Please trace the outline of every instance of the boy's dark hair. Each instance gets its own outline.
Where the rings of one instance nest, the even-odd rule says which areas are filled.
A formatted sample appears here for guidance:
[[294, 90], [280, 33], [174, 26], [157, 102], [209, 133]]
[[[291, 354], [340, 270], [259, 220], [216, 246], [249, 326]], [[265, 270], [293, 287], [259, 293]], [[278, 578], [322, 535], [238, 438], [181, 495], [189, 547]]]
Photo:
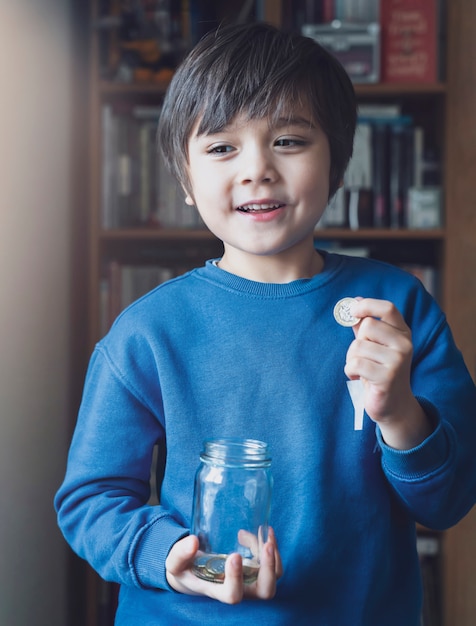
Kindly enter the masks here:
[[352, 152], [357, 113], [357, 106], [354, 88], [347, 74], [339, 62], [316, 42], [300, 35], [283, 32], [266, 23], [253, 23], [243, 25], [222, 27], [205, 35], [186, 58], [176, 72], [165, 97], [159, 124], [158, 141], [167, 165], [185, 188], [189, 190], [187, 171], [188, 155], [188, 141], [195, 126], [199, 120], [198, 134], [220, 131], [238, 114], [243, 114], [249, 118], [286, 117], [292, 112], [293, 103], [309, 105], [314, 121], [319, 124], [328, 137], [331, 161], [329, 197], [333, 196], [341, 182]]

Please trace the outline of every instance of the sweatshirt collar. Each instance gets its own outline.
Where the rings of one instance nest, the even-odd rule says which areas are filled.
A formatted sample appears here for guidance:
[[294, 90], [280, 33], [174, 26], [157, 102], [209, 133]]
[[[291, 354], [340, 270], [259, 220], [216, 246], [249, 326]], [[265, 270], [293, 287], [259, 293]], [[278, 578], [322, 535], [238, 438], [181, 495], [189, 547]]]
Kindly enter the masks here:
[[329, 282], [343, 262], [344, 257], [319, 250], [324, 260], [324, 266], [321, 272], [310, 278], [299, 279], [288, 283], [265, 283], [254, 281], [238, 276], [220, 268], [217, 264], [218, 259], [208, 260], [203, 267], [198, 270], [198, 274], [203, 278], [231, 291], [240, 292], [253, 296], [275, 298], [283, 298], [297, 296], [314, 290], [323, 286]]

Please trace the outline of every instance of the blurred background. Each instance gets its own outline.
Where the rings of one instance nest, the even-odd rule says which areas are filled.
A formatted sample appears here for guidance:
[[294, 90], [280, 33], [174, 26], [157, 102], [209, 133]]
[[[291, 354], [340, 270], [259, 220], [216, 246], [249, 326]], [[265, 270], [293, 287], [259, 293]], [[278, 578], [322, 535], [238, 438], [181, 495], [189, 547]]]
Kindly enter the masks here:
[[52, 501], [63, 475], [70, 424], [70, 348], [72, 328], [70, 305], [73, 222], [73, 184], [76, 93], [80, 93], [80, 85], [75, 82], [80, 75], [75, 16], [74, 0], [0, 0], [0, 298], [0, 626], [66, 626], [67, 548], [57, 528]]

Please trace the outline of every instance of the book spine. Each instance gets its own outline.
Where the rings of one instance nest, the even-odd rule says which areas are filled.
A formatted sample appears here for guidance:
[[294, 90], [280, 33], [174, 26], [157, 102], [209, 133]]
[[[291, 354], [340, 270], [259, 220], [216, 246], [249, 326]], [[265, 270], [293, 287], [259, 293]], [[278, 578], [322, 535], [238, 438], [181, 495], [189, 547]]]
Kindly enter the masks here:
[[115, 192], [114, 177], [114, 160], [112, 136], [113, 132], [113, 114], [111, 105], [104, 105], [102, 109], [101, 123], [102, 143], [102, 152], [101, 156], [102, 162], [102, 185], [101, 208], [101, 226], [106, 229], [112, 228], [113, 224], [112, 209], [112, 196]]
[[403, 211], [403, 227], [409, 227], [409, 199], [410, 189], [414, 186], [415, 164], [415, 127], [413, 123], [409, 127], [405, 127], [403, 131], [403, 152], [402, 175], [403, 199], [404, 204]]
[[354, 230], [373, 226], [372, 201], [372, 128], [369, 122], [358, 122], [355, 135], [354, 144], [354, 153], [347, 170], [344, 180], [344, 185], [346, 192], [346, 201], [348, 208], [348, 215], [349, 227]]
[[405, 263], [400, 265], [400, 267], [417, 278], [423, 285], [430, 295], [431, 295], [437, 300], [439, 295], [438, 290], [438, 274], [436, 268], [432, 266], [415, 263]]
[[390, 146], [389, 189], [390, 223], [392, 228], [402, 228], [405, 224], [405, 218], [404, 211], [406, 190], [404, 189], [405, 181], [405, 140], [404, 127], [397, 125], [390, 126], [389, 142]]
[[130, 225], [130, 209], [132, 190], [132, 162], [130, 152], [130, 139], [129, 120], [125, 114], [121, 113], [118, 118], [118, 144], [117, 165], [116, 163], [118, 177], [116, 190], [118, 206], [118, 226], [123, 227]]
[[423, 597], [423, 602], [421, 614], [421, 622], [422, 626], [442, 626], [442, 600], [441, 555], [440, 540], [437, 536], [420, 534], [417, 538], [417, 550], [419, 559], [422, 583]]
[[437, 81], [439, 73], [437, 68], [438, 50], [437, 15], [438, 11], [437, 0], [381, 0], [380, 16], [382, 39], [382, 81], [391, 83], [408, 82], [428, 83]]
[[389, 169], [389, 138], [388, 125], [384, 123], [374, 123], [372, 131], [373, 136], [372, 147], [372, 163], [373, 181], [374, 203], [373, 219], [375, 228], [385, 228], [389, 226], [389, 187], [388, 183]]
[[322, 0], [322, 23], [328, 23], [332, 22], [335, 17], [334, 0]]

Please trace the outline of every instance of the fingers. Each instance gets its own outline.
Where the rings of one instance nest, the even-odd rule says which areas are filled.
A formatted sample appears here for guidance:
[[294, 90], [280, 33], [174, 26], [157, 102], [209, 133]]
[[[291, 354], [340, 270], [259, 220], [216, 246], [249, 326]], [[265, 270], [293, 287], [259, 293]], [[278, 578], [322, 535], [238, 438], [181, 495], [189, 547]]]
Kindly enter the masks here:
[[240, 545], [244, 547], [248, 548], [252, 555], [254, 556], [258, 555], [263, 545], [263, 541], [261, 529], [259, 531], [258, 536], [255, 534], [245, 530], [241, 529], [238, 533], [238, 540]]
[[405, 365], [411, 354], [412, 350], [411, 343], [404, 338], [397, 339], [393, 341], [385, 336], [379, 342], [376, 338], [370, 339], [366, 336], [362, 338], [360, 336], [350, 345], [347, 355], [345, 370], [346, 375], [351, 379], [360, 377], [366, 380], [376, 382], [384, 377], [385, 379], [391, 372], [396, 372]]
[[275, 563], [276, 578], [279, 579], [283, 574], [283, 563], [281, 559], [281, 555], [278, 548], [278, 544], [276, 540], [276, 536], [273, 528], [269, 528], [269, 540], [272, 541], [274, 547]]
[[255, 596], [260, 599], [272, 599], [276, 593], [277, 574], [276, 571], [277, 563], [276, 550], [271, 542], [267, 542], [264, 547], [262, 554], [261, 563], [258, 577], [255, 586]]
[[360, 377], [373, 380], [381, 375], [385, 375], [385, 371], [396, 371], [411, 357], [412, 351], [411, 332], [400, 313], [392, 302], [368, 298], [353, 303], [351, 313], [361, 320], [354, 328], [355, 340], [351, 345], [348, 352], [345, 372], [350, 378]]
[[283, 574], [283, 567], [281, 558], [277, 543], [276, 536], [273, 528], [269, 526], [268, 531], [268, 541], [273, 547], [275, 559], [275, 566], [276, 578], [279, 579]]
[[415, 403], [410, 382], [410, 376], [413, 348], [410, 329], [394, 304], [388, 301], [367, 298], [363, 298], [352, 304], [351, 313], [361, 321], [354, 327], [355, 338], [348, 349], [344, 371], [350, 379], [360, 378], [364, 384], [364, 405], [366, 413], [375, 421], [381, 424], [385, 421], [391, 420], [395, 423], [401, 419]]
[[191, 570], [194, 558], [198, 549], [198, 539], [195, 535], [190, 535], [176, 542], [171, 549], [168, 555], [165, 563], [166, 567], [166, 576], [168, 584], [177, 592], [195, 595], [201, 594], [200, 590], [195, 588], [196, 577]]
[[176, 542], [170, 551], [166, 561], [166, 570], [176, 577], [191, 567], [195, 555], [198, 549], [198, 538], [192, 534]]
[[400, 313], [394, 304], [390, 301], [371, 298], [356, 298], [356, 300], [351, 307], [351, 314], [357, 318], [362, 319], [370, 317], [375, 318], [383, 321], [390, 325], [403, 329], [406, 325]]
[[232, 554], [227, 559], [225, 565], [225, 578], [222, 586], [220, 584], [218, 599], [228, 604], [235, 604], [240, 602], [244, 595], [243, 568], [243, 564], [241, 556], [238, 554]]
[[[172, 588], [179, 592], [194, 595], [204, 595], [228, 604], [235, 604], [241, 601], [244, 597], [262, 599], [270, 599], [275, 596], [277, 579], [282, 575], [283, 569], [273, 529], [269, 528], [268, 539], [264, 545], [260, 540], [261, 563], [256, 581], [246, 581], [247, 576], [252, 575], [252, 571], [247, 570], [247, 562], [243, 563], [242, 557], [236, 553], [230, 555], [225, 562], [223, 582], [220, 584], [199, 578], [192, 572], [192, 566], [199, 546], [197, 537], [192, 535], [185, 537], [174, 544], [166, 560], [166, 572], [167, 580]], [[253, 535], [243, 531], [243, 535], [254, 547], [258, 548], [258, 539]]]
[[269, 528], [268, 533], [268, 541], [263, 545], [261, 550], [260, 567], [257, 579], [255, 583], [251, 585], [245, 585], [244, 592], [245, 597], [252, 597], [260, 599], [272, 599], [276, 593], [276, 588], [277, 580], [283, 575], [283, 568], [273, 528]]
[[219, 584], [200, 578], [193, 573], [192, 566], [198, 550], [199, 542], [196, 536], [190, 535], [176, 542], [170, 551], [166, 561], [166, 575], [168, 583], [177, 592], [192, 595], [204, 595], [229, 604], [240, 602], [243, 596], [243, 568], [241, 556], [237, 554], [230, 555], [226, 561], [223, 584]]

